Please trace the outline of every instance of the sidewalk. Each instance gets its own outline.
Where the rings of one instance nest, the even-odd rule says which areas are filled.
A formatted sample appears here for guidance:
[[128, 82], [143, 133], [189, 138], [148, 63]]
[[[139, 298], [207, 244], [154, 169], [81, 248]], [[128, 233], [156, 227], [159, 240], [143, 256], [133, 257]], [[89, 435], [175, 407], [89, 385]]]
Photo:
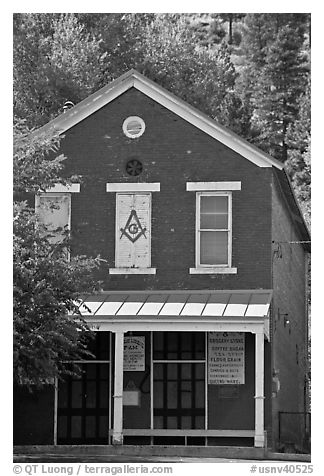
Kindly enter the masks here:
[[60, 462], [97, 463], [176, 463], [214, 463], [251, 462], [255, 461], [266, 462], [282, 462], [286, 461], [293, 462], [311, 462], [311, 456], [306, 454], [275, 453], [261, 449], [250, 447], [241, 448], [235, 447], [193, 447], [144, 446], [123, 446], [119, 447], [105, 446], [22, 446], [14, 448], [13, 462], [24, 463], [37, 462], [44, 463]]

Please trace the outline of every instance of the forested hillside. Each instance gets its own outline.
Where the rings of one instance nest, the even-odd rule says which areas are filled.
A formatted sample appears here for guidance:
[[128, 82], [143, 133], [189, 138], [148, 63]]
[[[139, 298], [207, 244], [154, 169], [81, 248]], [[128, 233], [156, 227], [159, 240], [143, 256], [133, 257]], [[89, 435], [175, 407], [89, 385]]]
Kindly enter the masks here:
[[16, 123], [24, 120], [28, 128], [36, 128], [61, 113], [66, 99], [76, 103], [128, 70], [134, 68], [286, 164], [307, 223], [310, 216], [310, 14], [274, 14], [56, 14], [35, 13], [14, 15], [14, 114]]

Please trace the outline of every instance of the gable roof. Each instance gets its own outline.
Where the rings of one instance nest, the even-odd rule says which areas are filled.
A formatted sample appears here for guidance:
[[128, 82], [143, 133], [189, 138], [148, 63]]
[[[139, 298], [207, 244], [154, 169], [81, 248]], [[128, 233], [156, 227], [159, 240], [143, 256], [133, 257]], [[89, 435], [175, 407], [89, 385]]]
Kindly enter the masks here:
[[275, 167], [281, 171], [284, 166], [281, 162], [273, 158], [237, 135], [228, 129], [222, 126], [208, 116], [187, 103], [138, 72], [132, 69], [85, 99], [72, 108], [51, 121], [38, 130], [38, 132], [44, 132], [52, 128], [62, 134], [121, 95], [131, 88], [135, 88], [180, 117], [236, 152], [259, 167]]

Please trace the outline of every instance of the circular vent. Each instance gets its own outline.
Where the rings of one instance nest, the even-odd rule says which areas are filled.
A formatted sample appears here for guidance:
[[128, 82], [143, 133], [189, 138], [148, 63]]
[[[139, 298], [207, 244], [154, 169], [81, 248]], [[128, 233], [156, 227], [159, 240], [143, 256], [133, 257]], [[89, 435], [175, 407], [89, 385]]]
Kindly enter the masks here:
[[140, 117], [134, 116], [129, 116], [124, 122], [122, 128], [125, 135], [130, 138], [137, 138], [141, 136], [144, 133], [145, 129], [145, 125], [144, 121]]
[[135, 159], [131, 159], [133, 160], [128, 161], [126, 165], [126, 171], [129, 175], [134, 176], [139, 176], [143, 169], [143, 165], [142, 164], [139, 160]]

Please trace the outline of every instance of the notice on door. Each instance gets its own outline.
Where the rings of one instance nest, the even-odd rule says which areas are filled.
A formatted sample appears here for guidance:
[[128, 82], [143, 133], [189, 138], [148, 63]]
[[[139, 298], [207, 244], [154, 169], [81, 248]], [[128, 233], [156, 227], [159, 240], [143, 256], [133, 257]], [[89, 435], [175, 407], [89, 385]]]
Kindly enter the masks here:
[[124, 336], [124, 371], [145, 371], [145, 336]]
[[244, 333], [238, 332], [208, 332], [208, 384], [220, 385], [233, 384], [244, 384], [244, 376], [245, 338]]

